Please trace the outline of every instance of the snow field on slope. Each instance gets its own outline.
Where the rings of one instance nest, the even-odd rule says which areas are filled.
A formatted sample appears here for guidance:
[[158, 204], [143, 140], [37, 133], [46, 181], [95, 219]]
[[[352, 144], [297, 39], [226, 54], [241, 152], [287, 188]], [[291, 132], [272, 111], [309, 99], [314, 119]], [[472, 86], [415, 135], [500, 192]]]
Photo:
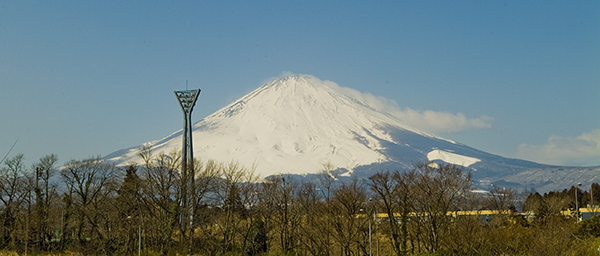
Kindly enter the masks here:
[[480, 159], [461, 155], [441, 150], [437, 149], [435, 149], [427, 154], [427, 157], [429, 161], [438, 160], [440, 160], [450, 164], [459, 165], [466, 167], [467, 167], [473, 164], [481, 161]]

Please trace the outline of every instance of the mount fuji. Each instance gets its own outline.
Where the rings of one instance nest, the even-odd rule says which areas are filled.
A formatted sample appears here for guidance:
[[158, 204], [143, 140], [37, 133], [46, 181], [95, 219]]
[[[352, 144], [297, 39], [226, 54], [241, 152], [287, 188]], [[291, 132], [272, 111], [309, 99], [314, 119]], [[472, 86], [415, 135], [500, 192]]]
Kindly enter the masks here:
[[[442, 162], [460, 165], [471, 171], [478, 187], [486, 187], [491, 183], [514, 187], [524, 187], [545, 190], [570, 187], [571, 182], [564, 178], [576, 169], [583, 173], [598, 172], [599, 168], [556, 167], [515, 159], [510, 159], [487, 153], [415, 128], [392, 115], [379, 110], [362, 94], [352, 89], [339, 86], [333, 82], [321, 80], [311, 75], [295, 75], [275, 79], [194, 124], [192, 128], [194, 156], [203, 160], [212, 159], [222, 162], [236, 161], [247, 167], [254, 165], [261, 177], [279, 174], [310, 175], [322, 171], [325, 165], [332, 166], [340, 177], [368, 177], [380, 170], [411, 170], [416, 162], [429, 161]], [[168, 152], [181, 149], [182, 135], [181, 130], [161, 139], [143, 144], [152, 147], [154, 152]], [[117, 151], [104, 158], [117, 164], [141, 163], [138, 153], [139, 146]], [[553, 170], [554, 176], [546, 175]]]

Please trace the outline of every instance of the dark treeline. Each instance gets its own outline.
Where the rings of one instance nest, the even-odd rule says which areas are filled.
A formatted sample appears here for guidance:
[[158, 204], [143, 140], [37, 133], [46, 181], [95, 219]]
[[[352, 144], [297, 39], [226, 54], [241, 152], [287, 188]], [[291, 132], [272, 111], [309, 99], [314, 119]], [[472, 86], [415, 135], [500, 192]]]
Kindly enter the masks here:
[[[532, 193], [522, 205], [517, 205], [516, 191], [493, 186], [487, 194], [474, 193], [470, 174], [455, 165], [416, 164], [411, 172], [382, 171], [365, 180], [340, 181], [333, 176], [331, 168], [326, 165], [318, 180], [302, 181], [285, 175], [273, 176], [261, 181], [252, 169], [234, 163], [195, 162], [194, 195], [187, 195], [190, 206], [183, 209], [181, 189], [185, 177], [180, 176], [180, 155], [176, 153], [154, 155], [150, 149], [144, 148], [140, 150], [142, 162], [119, 168], [98, 158], [71, 161], [59, 169], [56, 155], [44, 156], [30, 168], [24, 167], [23, 154], [7, 159], [0, 171], [0, 249], [31, 254], [50, 252], [72, 252], [88, 255], [188, 255], [422, 255], [597, 255], [600, 231], [600, 220], [595, 217], [577, 224], [574, 218], [565, 217], [560, 211], [574, 206], [576, 192], [581, 206], [600, 198], [600, 186], [593, 184], [593, 196], [574, 187], [569, 190], [544, 194]], [[489, 216], [458, 216], [446, 213], [462, 210], [498, 210], [505, 214]], [[520, 207], [536, 216], [532, 219], [515, 211]]]

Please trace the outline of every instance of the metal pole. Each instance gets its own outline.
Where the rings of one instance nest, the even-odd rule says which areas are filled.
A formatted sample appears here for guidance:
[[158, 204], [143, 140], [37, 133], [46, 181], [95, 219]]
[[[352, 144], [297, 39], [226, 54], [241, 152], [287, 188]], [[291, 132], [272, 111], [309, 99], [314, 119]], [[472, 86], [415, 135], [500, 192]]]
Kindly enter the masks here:
[[574, 187], [576, 188], [575, 193], [576, 209], [576, 221], [578, 224], [579, 220], [579, 213], [578, 196], [578, 192], [579, 186], [580, 186], [583, 184], [579, 183]]
[[371, 224], [371, 217], [373, 216], [370, 216], [369, 219], [369, 256], [372, 256], [372, 237], [371, 233], [372, 235]]
[[574, 187], [576, 188], [575, 193], [576, 209], [576, 214], [575, 212], [576, 218], [576, 222], [579, 222], [579, 217], [578, 200], [578, 187], [576, 186]]
[[138, 219], [138, 256], [141, 256], [141, 222], [140, 224]]
[[181, 203], [182, 211], [180, 215], [180, 224], [184, 233], [182, 234], [184, 236], [189, 224], [190, 230], [190, 242], [193, 234], [193, 225], [194, 207], [193, 198], [195, 193], [194, 188], [194, 176], [195, 176], [193, 164], [192, 130], [191, 119], [191, 113], [200, 93], [200, 89], [192, 90], [187, 90], [187, 87], [185, 91], [175, 91], [174, 93], [178, 100], [184, 115], [182, 143], [182, 179], [183, 177], [181, 192]]
[[379, 256], [379, 221], [378, 210], [376, 206], [374, 206], [374, 209], [375, 215], [373, 219], [375, 223], [376, 245], [376, 255]]

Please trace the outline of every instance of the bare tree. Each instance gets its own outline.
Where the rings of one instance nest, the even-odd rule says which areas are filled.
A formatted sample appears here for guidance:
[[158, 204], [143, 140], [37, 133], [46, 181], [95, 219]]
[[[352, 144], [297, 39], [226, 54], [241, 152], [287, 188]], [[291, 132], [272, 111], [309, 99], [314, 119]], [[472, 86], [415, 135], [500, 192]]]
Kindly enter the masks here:
[[[209, 160], [205, 164], [194, 158], [195, 179], [194, 188], [195, 193], [189, 197], [194, 211], [192, 219], [195, 220], [191, 223], [190, 236], [191, 242], [190, 253], [194, 253], [201, 248], [208, 253], [214, 252], [214, 246], [208, 246], [206, 245], [211, 239], [210, 229], [214, 213], [214, 202], [210, 199], [216, 189], [220, 172], [218, 165], [214, 160]], [[198, 234], [193, 233], [200, 227], [201, 232]], [[194, 242], [194, 240], [202, 240], [204, 241]], [[203, 244], [203, 246], [198, 246], [198, 244]], [[201, 235], [201, 239], [197, 237]]]
[[61, 173], [62, 179], [66, 186], [68, 191], [71, 191], [71, 205], [77, 218], [75, 225], [76, 238], [80, 249], [92, 254], [93, 250], [106, 250], [104, 242], [108, 241], [110, 231], [106, 229], [105, 221], [109, 221], [107, 214], [111, 211], [106, 211], [110, 206], [110, 198], [114, 197], [118, 188], [119, 180], [121, 175], [119, 169], [112, 164], [105, 162], [100, 157], [95, 157], [82, 160], [73, 160], [67, 163]]
[[272, 214], [269, 219], [273, 222], [273, 227], [278, 233], [279, 246], [283, 252], [290, 252], [297, 247], [297, 242], [296, 238], [300, 219], [300, 215], [296, 206], [295, 198], [298, 188], [298, 184], [290, 176], [282, 175], [270, 176], [264, 184], [263, 182], [263, 192], [267, 198], [266, 199], [272, 210]]
[[412, 205], [412, 195], [413, 191], [411, 188], [412, 182], [414, 182], [414, 171], [409, 174], [396, 172], [392, 173], [388, 172], [380, 172], [370, 177], [370, 186], [371, 190], [374, 194], [377, 204], [387, 215], [389, 219], [387, 223], [392, 237], [392, 246], [396, 255], [405, 255], [407, 251], [408, 231], [407, 226], [409, 214], [413, 210]]
[[167, 255], [173, 243], [172, 238], [175, 231], [180, 220], [180, 177], [178, 169], [181, 163], [180, 158], [181, 154], [177, 151], [173, 151], [168, 154], [160, 153], [156, 156], [153, 155], [150, 147], [143, 147], [139, 154], [143, 160], [141, 176], [142, 180], [142, 184], [141, 188], [144, 207], [148, 209], [148, 220], [146, 225], [151, 225], [152, 228], [146, 229], [150, 239], [150, 245], [158, 249], [162, 255]]
[[333, 236], [340, 245], [343, 255], [349, 256], [357, 254], [359, 249], [363, 254], [367, 254], [364, 236], [368, 221], [368, 217], [365, 210], [367, 195], [365, 187], [356, 180], [348, 184], [342, 184], [339, 189], [335, 190], [330, 206], [333, 219]]
[[449, 212], [460, 210], [468, 199], [467, 196], [471, 189], [471, 177], [470, 173], [464, 174], [463, 169], [457, 166], [449, 164], [440, 164], [436, 167], [427, 163], [416, 164], [415, 171], [415, 183], [413, 187], [416, 190], [415, 199], [413, 203], [419, 225], [423, 226], [422, 238], [425, 249], [431, 252], [435, 252], [439, 249], [451, 223]]
[[487, 197], [487, 202], [489, 210], [496, 210], [504, 212], [507, 211], [516, 211], [515, 202], [516, 198], [515, 197], [515, 193], [514, 189], [507, 188], [499, 186], [492, 185], [489, 193], [489, 197]]
[[35, 171], [35, 181], [34, 190], [36, 199], [35, 206], [35, 220], [34, 227], [35, 240], [38, 241], [38, 249], [50, 250], [50, 246], [49, 241], [51, 241], [52, 235], [50, 227], [50, 216], [49, 216], [51, 204], [54, 199], [53, 197], [56, 196], [56, 184], [51, 184], [50, 180], [56, 172], [55, 165], [58, 160], [57, 156], [53, 154], [42, 157], [38, 162], [34, 164], [33, 168]]
[[[6, 160], [5, 163], [6, 167], [0, 169], [0, 200], [2, 204], [0, 216], [0, 219], [2, 223], [0, 232], [1, 238], [1, 247], [16, 249], [18, 241], [16, 230], [19, 215], [19, 211], [21, 207], [27, 200], [30, 193], [30, 188], [23, 162], [24, 158], [23, 154], [19, 154], [14, 157]], [[28, 241], [28, 235], [23, 238]], [[29, 224], [29, 219], [24, 220]]]
[[[249, 210], [250, 206], [254, 204], [256, 200], [255, 186], [258, 178], [255, 174], [254, 168], [248, 169], [242, 166], [237, 162], [233, 161], [226, 165], [221, 165], [221, 179], [218, 180], [215, 192], [217, 199], [220, 204], [220, 215], [215, 224], [219, 229], [221, 236], [221, 253], [225, 253], [229, 251], [234, 251], [234, 245], [238, 244], [243, 248], [246, 244], [253, 219], [251, 218]], [[236, 241], [236, 237], [240, 237], [240, 239]]]
[[319, 188], [312, 182], [305, 182], [300, 186], [297, 198], [297, 202], [299, 209], [299, 213], [301, 217], [300, 224], [300, 239], [303, 246], [311, 255], [318, 256], [325, 256], [330, 254], [330, 245], [328, 239], [330, 235], [329, 224], [330, 217], [327, 205], [324, 203], [322, 196], [318, 191]]

